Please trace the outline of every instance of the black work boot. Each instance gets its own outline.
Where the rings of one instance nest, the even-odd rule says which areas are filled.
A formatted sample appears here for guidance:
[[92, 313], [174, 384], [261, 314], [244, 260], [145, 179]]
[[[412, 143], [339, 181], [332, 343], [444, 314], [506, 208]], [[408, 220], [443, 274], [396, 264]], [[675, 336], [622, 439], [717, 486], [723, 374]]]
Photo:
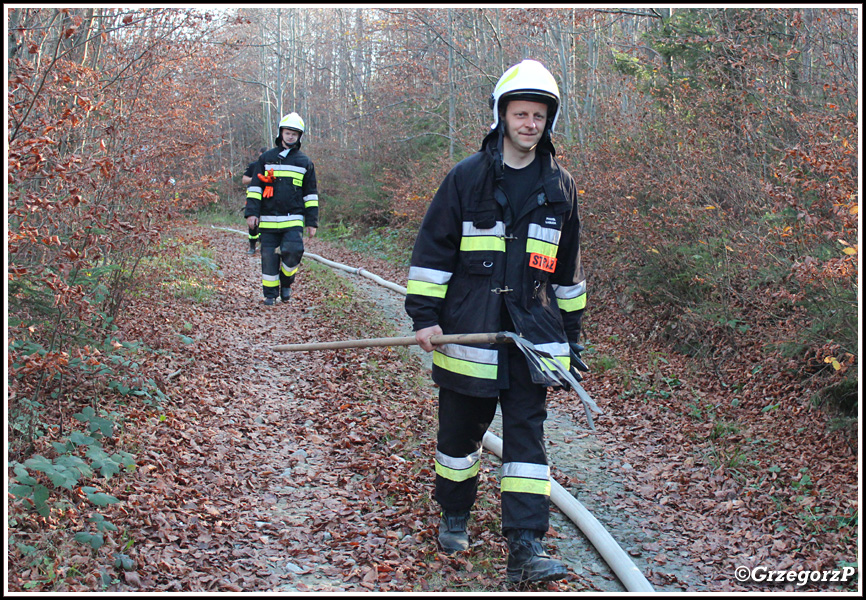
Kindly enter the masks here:
[[564, 578], [568, 573], [566, 566], [559, 561], [550, 557], [543, 548], [541, 541], [544, 533], [535, 530], [515, 529], [507, 532], [509, 554], [507, 564], [507, 579], [511, 582], [530, 582], [551, 581]]
[[249, 244], [249, 249], [247, 253], [248, 255], [252, 255], [255, 254], [256, 250], [256, 242], [254, 241], [250, 241]]
[[450, 554], [468, 549], [469, 541], [467, 527], [470, 511], [466, 510], [461, 512], [455, 512], [443, 511], [440, 521], [438, 540], [443, 550], [446, 554]]
[[283, 302], [287, 302], [290, 300], [291, 294], [291, 288], [289, 287], [283, 287], [281, 290], [281, 301]]

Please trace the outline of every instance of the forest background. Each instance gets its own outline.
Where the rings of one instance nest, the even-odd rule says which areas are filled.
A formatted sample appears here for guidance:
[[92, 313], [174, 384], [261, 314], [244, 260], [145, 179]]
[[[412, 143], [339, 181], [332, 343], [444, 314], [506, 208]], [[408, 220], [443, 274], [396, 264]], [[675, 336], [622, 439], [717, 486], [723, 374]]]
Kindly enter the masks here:
[[[7, 8], [7, 296], [9, 492], [46, 517], [59, 490], [84, 490], [82, 498], [100, 507], [114, 500], [93, 486], [75, 487], [96, 471], [110, 475], [132, 464], [133, 456], [101, 447], [112, 431], [112, 411], [94, 411], [90, 398], [115, 395], [157, 403], [163, 396], [158, 382], [142, 376], [126, 342], [120, 343], [111, 335], [124, 320], [128, 299], [148, 285], [148, 274], [177, 247], [169, 243], [174, 223], [185, 217], [219, 214], [242, 227], [240, 175], [262, 146], [272, 146], [280, 116], [295, 110], [306, 120], [303, 148], [316, 162], [323, 236], [406, 263], [418, 224], [441, 179], [454, 163], [476, 150], [492, 119], [486, 99], [504, 69], [526, 57], [542, 61], [558, 80], [563, 104], [554, 140], [561, 163], [573, 174], [581, 191], [584, 253], [595, 301], [649, 316], [636, 336], [661, 340], [711, 375], [732, 356], [751, 352], [754, 375], [786, 371], [806, 382], [814, 405], [850, 418], [859, 411], [859, 8], [320, 8]], [[87, 440], [59, 435], [73, 415], [87, 428]], [[78, 540], [98, 547], [103, 529], [97, 526]], [[55, 454], [36, 454], [48, 440]]]

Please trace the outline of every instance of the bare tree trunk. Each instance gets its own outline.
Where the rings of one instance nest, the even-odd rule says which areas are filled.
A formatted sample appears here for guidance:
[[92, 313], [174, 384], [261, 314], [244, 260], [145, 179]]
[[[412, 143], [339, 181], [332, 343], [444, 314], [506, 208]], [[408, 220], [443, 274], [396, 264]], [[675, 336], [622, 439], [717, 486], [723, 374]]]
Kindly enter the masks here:
[[283, 84], [283, 62], [282, 39], [282, 8], [277, 8], [276, 31], [276, 51], [277, 69], [275, 81], [275, 88], [274, 90], [276, 102], [276, 119], [281, 119], [283, 115], [283, 91], [285, 86]]
[[561, 73], [560, 90], [561, 103], [560, 108], [560, 122], [558, 123], [560, 131], [564, 131], [565, 138], [570, 142], [572, 138], [570, 106], [571, 102], [570, 81], [565, 39], [559, 18], [553, 18], [552, 23], [547, 31], [554, 46], [557, 56]]
[[298, 68], [296, 60], [296, 51], [297, 39], [296, 41], [297, 27], [296, 21], [297, 15], [297, 11], [293, 8], [289, 8], [289, 48], [288, 52], [289, 60], [289, 86], [290, 92], [289, 101], [293, 111], [298, 107]]
[[598, 44], [599, 39], [597, 23], [594, 19], [591, 24], [591, 33], [588, 38], [587, 43], [586, 88], [582, 109], [582, 115], [577, 119], [578, 125], [578, 140], [581, 145], [585, 144], [586, 137], [589, 130], [593, 129], [593, 122], [595, 118], [595, 111], [598, 62], [599, 55]]
[[260, 42], [261, 46], [260, 51], [260, 80], [261, 86], [260, 90], [261, 94], [262, 114], [262, 139], [267, 140], [270, 146], [272, 126], [271, 106], [267, 83], [267, 64], [266, 33], [264, 23], [264, 19], [260, 17], [259, 22]]
[[448, 81], [449, 85], [448, 98], [448, 122], [449, 144], [449, 159], [453, 162], [454, 154], [454, 144], [455, 146], [454, 136], [455, 102], [456, 102], [455, 94], [454, 75], [454, 48], [453, 9], [448, 8], [449, 28], [448, 59]]
[[357, 100], [358, 110], [358, 116], [364, 116], [366, 112], [367, 95], [366, 92], [366, 81], [363, 75], [365, 71], [364, 48], [364, 34], [363, 9], [357, 8], [355, 11], [355, 38], [353, 79], [355, 96]]

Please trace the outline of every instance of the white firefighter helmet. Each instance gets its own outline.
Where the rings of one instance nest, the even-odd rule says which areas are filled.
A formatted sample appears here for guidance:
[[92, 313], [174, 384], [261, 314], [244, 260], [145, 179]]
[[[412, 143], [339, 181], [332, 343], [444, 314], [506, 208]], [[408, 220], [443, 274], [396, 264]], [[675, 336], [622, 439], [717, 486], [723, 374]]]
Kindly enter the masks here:
[[286, 128], [297, 131], [301, 134], [303, 134], [305, 130], [305, 124], [303, 120], [295, 111], [284, 116], [279, 123], [279, 130]]
[[503, 97], [510, 96], [546, 103], [549, 108], [547, 121], [549, 132], [553, 132], [559, 114], [560, 102], [560, 96], [557, 84], [553, 76], [540, 62], [530, 59], [526, 59], [510, 68], [501, 76], [490, 98], [490, 106], [493, 111], [494, 120], [491, 129], [495, 129], [499, 123], [499, 105]]

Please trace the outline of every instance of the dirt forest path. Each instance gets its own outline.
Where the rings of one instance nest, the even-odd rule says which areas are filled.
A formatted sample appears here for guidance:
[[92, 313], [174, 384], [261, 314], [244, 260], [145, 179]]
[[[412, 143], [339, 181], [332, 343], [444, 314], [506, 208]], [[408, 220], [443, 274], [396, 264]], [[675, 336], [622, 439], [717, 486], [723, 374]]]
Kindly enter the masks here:
[[[485, 453], [480, 501], [470, 523], [474, 551], [450, 558], [435, 551], [437, 512], [430, 497], [435, 436], [435, 398], [423, 356], [411, 350], [380, 348], [362, 352], [275, 353], [269, 347], [283, 343], [410, 334], [399, 297], [367, 280], [303, 264], [289, 305], [261, 305], [259, 255], [247, 256], [245, 235], [199, 225], [186, 233], [215, 249], [219, 266], [217, 299], [207, 305], [185, 304], [181, 313], [164, 314], [155, 326], [182, 333], [187, 343], [176, 346], [164, 371], [171, 373], [172, 403], [145, 424], [136, 479], [124, 501], [127, 520], [139, 528], [133, 550], [140, 569], [121, 586], [122, 591], [274, 592], [513, 591], [504, 581], [506, 549], [498, 530], [498, 464], [493, 454]], [[658, 591], [713, 591], [746, 589], [727, 579], [722, 559], [695, 555], [695, 548], [726, 547], [729, 531], [709, 540], [699, 524], [689, 531], [681, 525], [689, 513], [672, 490], [660, 504], [634, 473], [640, 465], [611, 432], [588, 433], [575, 400], [553, 395], [547, 432], [553, 475], [603, 523]], [[536, 590], [604, 592], [624, 590], [576, 527], [554, 508], [550, 549], [568, 563], [574, 575], [569, 580], [540, 585]], [[406, 275], [384, 261], [352, 254], [315, 239], [306, 241], [308, 251], [351, 266], [360, 266], [402, 286]], [[642, 468], [643, 480], [672, 469], [671, 461], [659, 460], [655, 466]], [[321, 286], [322, 277], [332, 277], [355, 290], [347, 295], [339, 285]]]

